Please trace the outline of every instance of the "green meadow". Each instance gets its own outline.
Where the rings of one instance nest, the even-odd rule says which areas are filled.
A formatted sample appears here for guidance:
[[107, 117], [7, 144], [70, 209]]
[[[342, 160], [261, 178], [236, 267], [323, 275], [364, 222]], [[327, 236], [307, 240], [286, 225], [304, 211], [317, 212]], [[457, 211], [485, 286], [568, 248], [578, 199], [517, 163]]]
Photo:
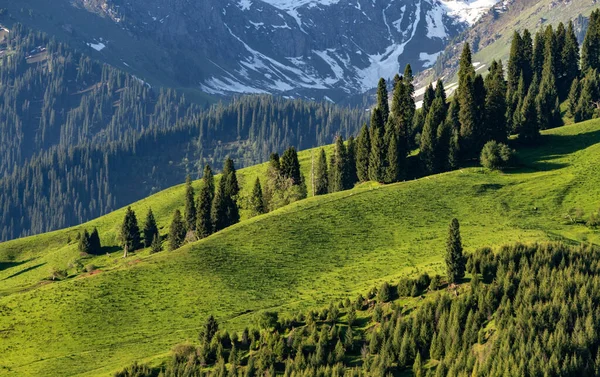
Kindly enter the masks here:
[[[254, 323], [260, 310], [276, 310], [286, 313], [328, 305], [331, 301], [355, 296], [386, 280], [395, 284], [399, 278], [423, 272], [444, 273], [443, 253], [448, 224], [453, 217], [459, 218], [465, 251], [471, 252], [482, 246], [497, 246], [510, 243], [561, 240], [568, 243], [600, 243], [598, 232], [572, 220], [574, 212], [583, 213], [584, 220], [600, 206], [600, 121], [590, 121], [543, 132], [542, 144], [534, 148], [520, 149], [518, 167], [501, 173], [474, 167], [385, 186], [367, 183], [348, 191], [303, 200], [263, 216], [251, 218], [243, 210], [241, 223], [177, 250], [151, 254], [145, 249], [123, 259], [115, 237], [125, 209], [118, 210], [81, 226], [0, 244], [0, 374], [11, 376], [36, 375], [59, 376], [105, 376], [136, 360], [157, 364], [164, 360], [175, 343], [195, 342], [200, 328], [208, 314], [213, 314], [226, 329], [239, 330]], [[165, 236], [174, 210], [183, 208], [185, 186], [179, 185], [132, 204], [141, 225], [150, 206]], [[82, 257], [77, 250], [76, 233], [98, 227], [106, 255]], [[265, 164], [238, 171], [243, 197], [249, 193], [256, 178], [265, 176]], [[309, 178], [311, 150], [299, 153], [305, 177]], [[59, 281], [50, 280], [52, 269], [67, 270], [68, 277]], [[80, 266], [95, 265], [93, 273], [82, 272]], [[198, 193], [201, 181], [193, 183]]]

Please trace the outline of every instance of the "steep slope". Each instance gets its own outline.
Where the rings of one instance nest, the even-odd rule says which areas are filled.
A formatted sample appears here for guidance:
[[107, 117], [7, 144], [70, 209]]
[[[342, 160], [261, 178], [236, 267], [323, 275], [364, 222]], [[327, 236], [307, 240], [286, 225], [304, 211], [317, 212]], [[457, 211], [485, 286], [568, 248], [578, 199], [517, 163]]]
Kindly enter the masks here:
[[522, 31], [528, 28], [533, 34], [541, 28], [551, 25], [557, 26], [559, 22], [567, 23], [572, 20], [578, 34], [578, 38], [582, 41], [587, 29], [587, 16], [598, 7], [595, 1], [581, 0], [544, 0], [540, 1], [528, 0], [509, 0], [496, 5], [471, 28], [467, 30], [453, 43], [448, 45], [436, 63], [433, 72], [429, 72], [428, 80], [433, 73], [437, 77], [444, 77], [448, 80], [452, 80], [458, 69], [458, 60], [462, 49], [461, 45], [464, 41], [471, 43], [474, 53], [473, 61], [478, 63], [478, 68], [483, 69], [490, 64], [493, 59], [499, 59], [507, 61], [514, 31]]
[[[115, 245], [115, 234], [123, 209], [79, 227], [0, 244], [1, 272], [0, 361], [6, 375], [104, 375], [135, 360], [151, 360], [162, 355], [174, 344], [196, 338], [203, 319], [211, 312], [228, 328], [239, 328], [254, 321], [256, 312], [268, 308], [290, 312], [354, 295], [367, 289], [384, 279], [389, 281], [424, 270], [432, 272], [443, 270], [442, 252], [449, 218], [459, 217], [466, 250], [518, 241], [563, 240], [567, 242], [600, 242], [598, 233], [580, 224], [573, 224], [564, 217], [571, 209], [596, 210], [600, 184], [596, 173], [600, 148], [600, 121], [592, 121], [543, 132], [542, 147], [522, 150], [519, 156], [522, 166], [505, 174], [486, 172], [479, 168], [470, 168], [408, 182], [379, 187], [368, 185], [344, 192], [305, 200], [266, 215], [250, 219], [203, 240], [175, 251], [149, 255], [144, 251], [124, 260]], [[156, 212], [164, 235], [172, 210], [182, 207], [183, 187], [178, 186], [132, 205], [141, 218], [150, 205]], [[78, 255], [74, 242], [67, 244], [81, 228], [98, 226], [108, 255], [85, 259]], [[61, 282], [41, 281], [52, 267], [68, 268], [73, 276]], [[94, 263], [102, 271], [94, 274], [77, 274], [68, 265], [76, 260], [84, 264]], [[239, 171], [245, 191], [264, 166]], [[310, 151], [301, 154], [303, 167], [306, 172], [310, 155]]]
[[121, 0], [58, 0], [50, 7], [42, 0], [25, 0], [5, 5], [7, 11], [0, 21], [10, 24], [16, 20], [67, 40], [74, 45], [88, 50], [113, 65], [128, 70], [152, 84], [189, 88], [213, 94], [250, 93], [275, 93], [312, 98], [329, 98], [337, 102], [351, 94], [361, 93], [374, 86], [379, 77], [390, 78], [409, 62], [417, 70], [432, 65], [437, 55], [453, 37], [476, 20], [494, 4], [496, 0], [479, 0], [474, 2], [465, 0], [357, 0], [324, 1], [242, 0], [210, 0], [199, 2], [180, 0], [125, 1]]

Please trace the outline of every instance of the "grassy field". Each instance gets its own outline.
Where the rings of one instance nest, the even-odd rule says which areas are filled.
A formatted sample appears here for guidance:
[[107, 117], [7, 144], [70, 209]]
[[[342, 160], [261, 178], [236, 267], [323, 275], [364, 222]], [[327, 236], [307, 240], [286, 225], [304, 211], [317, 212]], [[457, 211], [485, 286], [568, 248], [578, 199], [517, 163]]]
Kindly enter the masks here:
[[[520, 150], [520, 168], [503, 173], [470, 168], [387, 186], [366, 184], [345, 192], [304, 200], [269, 214], [244, 221], [206, 239], [177, 250], [150, 255], [145, 250], [123, 259], [115, 243], [116, 230], [125, 210], [117, 211], [79, 227], [0, 244], [0, 374], [12, 376], [33, 375], [107, 375], [137, 359], [157, 364], [177, 342], [195, 341], [202, 322], [209, 313], [214, 314], [225, 328], [236, 330], [254, 322], [258, 311], [273, 308], [285, 313], [323, 305], [337, 299], [354, 296], [385, 280], [391, 281], [423, 271], [444, 273], [443, 252], [448, 223], [453, 216], [461, 221], [463, 241], [467, 252], [482, 246], [558, 239], [567, 242], [600, 242], [597, 231], [572, 223], [564, 217], [573, 208], [581, 208], [587, 214], [598, 209], [600, 193], [600, 144], [600, 121], [592, 121], [545, 132], [541, 147]], [[132, 205], [142, 222], [148, 207], [152, 207], [164, 235], [174, 208], [183, 208], [183, 186], [174, 187]], [[107, 255], [88, 258], [78, 255], [74, 235], [82, 228], [98, 227]], [[265, 164], [238, 171], [244, 194], [248, 192], [254, 179], [265, 172]], [[45, 280], [54, 267], [69, 270], [69, 278], [56, 282]], [[97, 273], [76, 273], [76, 263], [97, 265]], [[310, 166], [310, 151], [300, 153], [306, 177]]]

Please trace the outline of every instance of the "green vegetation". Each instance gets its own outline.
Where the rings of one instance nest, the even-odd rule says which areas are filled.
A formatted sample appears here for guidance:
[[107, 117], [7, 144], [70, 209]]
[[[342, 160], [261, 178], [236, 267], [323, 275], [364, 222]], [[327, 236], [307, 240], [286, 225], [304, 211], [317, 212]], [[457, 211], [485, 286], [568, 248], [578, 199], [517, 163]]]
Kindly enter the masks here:
[[[212, 313], [227, 330], [240, 330], [255, 323], [257, 313], [269, 307], [283, 314], [321, 306], [363, 293], [385, 281], [392, 282], [404, 276], [417, 276], [423, 272], [445, 275], [444, 246], [449, 219], [460, 218], [464, 250], [469, 253], [480, 247], [519, 242], [562, 239], [567, 242], [599, 242], [597, 233], [585, 224], [570, 220], [573, 210], [589, 214], [597, 209], [598, 183], [594, 172], [600, 150], [600, 122], [592, 121], [542, 132], [541, 146], [518, 151], [520, 166], [507, 174], [471, 168], [386, 186], [365, 183], [352, 190], [310, 198], [248, 220], [250, 210], [241, 208], [241, 223], [178, 250], [151, 254], [149, 249], [139, 250], [124, 259], [117, 239], [125, 208], [78, 227], [0, 244], [1, 309], [0, 326], [3, 332], [1, 362], [7, 375], [41, 374], [52, 369], [57, 376], [84, 373], [102, 376], [134, 361], [158, 363], [173, 345], [186, 341], [195, 342], [202, 322]], [[161, 235], [165, 235], [175, 209], [184, 210], [186, 185], [176, 186], [130, 206], [137, 214], [145, 214], [151, 207]], [[80, 257], [75, 240], [77, 233], [97, 226], [103, 246], [103, 255]], [[255, 178], [266, 176], [269, 163], [238, 171], [240, 197], [250, 197]], [[309, 176], [311, 154], [319, 150], [298, 153], [302, 175]], [[76, 266], [94, 264], [95, 270], [89, 274]], [[202, 181], [192, 182], [195, 192], [201, 192]], [[333, 149], [326, 147], [330, 159]]]

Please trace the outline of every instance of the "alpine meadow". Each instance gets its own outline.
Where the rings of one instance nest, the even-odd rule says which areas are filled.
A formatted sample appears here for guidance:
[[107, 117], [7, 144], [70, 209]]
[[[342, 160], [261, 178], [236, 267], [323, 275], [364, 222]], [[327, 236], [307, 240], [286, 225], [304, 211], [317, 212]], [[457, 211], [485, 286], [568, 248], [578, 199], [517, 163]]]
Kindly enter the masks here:
[[0, 3], [0, 376], [229, 377], [336, 377], [599, 376], [600, 372], [600, 174], [600, 9], [590, 1], [346, 0], [275, 1], [57, 0], [53, 8], [38, 0], [24, 0], [22, 5]]

